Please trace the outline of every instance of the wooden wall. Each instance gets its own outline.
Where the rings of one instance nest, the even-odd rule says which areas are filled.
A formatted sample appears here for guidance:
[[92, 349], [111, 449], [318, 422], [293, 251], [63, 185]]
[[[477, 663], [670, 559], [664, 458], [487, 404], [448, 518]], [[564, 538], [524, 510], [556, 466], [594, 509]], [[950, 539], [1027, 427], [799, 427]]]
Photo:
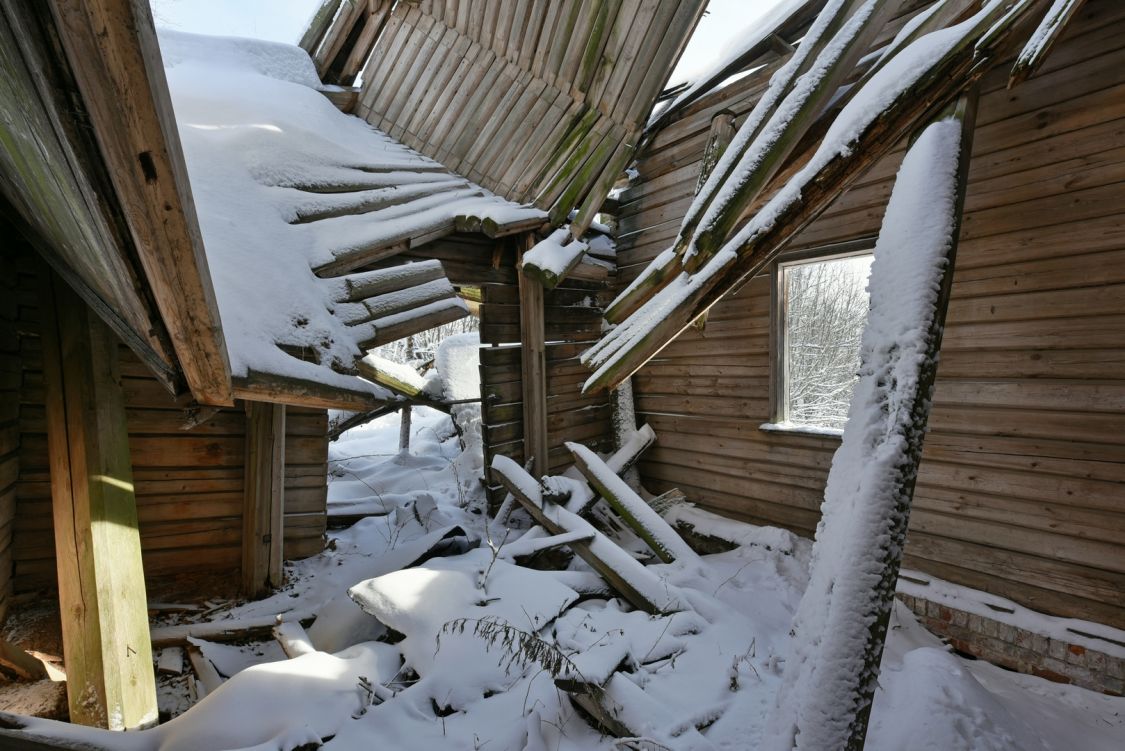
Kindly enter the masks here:
[[[1037, 77], [1009, 92], [1005, 88], [1009, 68], [1002, 66], [985, 79], [966, 212], [935, 398], [908, 539], [907, 565], [1053, 613], [1125, 627], [1125, 197], [1125, 5], [1111, 0], [1090, 0]], [[705, 507], [752, 522], [777, 524], [810, 536], [816, 526], [827, 468], [839, 439], [762, 432], [769, 415], [770, 281], [763, 274], [715, 306], [703, 331], [688, 330], [641, 371], [635, 381], [639, 418], [655, 427], [659, 440], [640, 467], [647, 487], [656, 493], [677, 486]], [[729, 107], [741, 121], [775, 67], [769, 67], [699, 101], [664, 130], [638, 161], [639, 177], [621, 199], [619, 282], [625, 284], [674, 237], [694, 186], [711, 116]], [[880, 162], [792, 245], [807, 248], [876, 235], [902, 151]]]
[[[121, 346], [120, 353], [145, 569], [148, 580], [180, 574], [227, 573], [236, 581], [240, 568], [245, 417], [241, 404], [221, 411], [190, 431], [181, 430], [186, 413], [128, 348]], [[25, 264], [18, 278], [19, 344], [21, 359], [19, 477], [16, 487], [16, 514], [14, 542], [15, 590], [21, 592], [53, 587], [56, 578], [39, 336], [39, 313], [34, 271], [39, 265]], [[304, 557], [321, 551], [326, 527], [327, 414], [323, 410], [287, 409], [286, 460], [285, 557]]]
[[[589, 371], [577, 360], [577, 355], [596, 339], [600, 330], [603, 306], [608, 302], [609, 290], [602, 285], [567, 280], [564, 285], [545, 294], [549, 465], [552, 472], [559, 472], [573, 463], [563, 444], [567, 441], [578, 441], [597, 450], [611, 450], [613, 437], [608, 396], [604, 391], [585, 396], [579, 390]], [[486, 467], [495, 454], [504, 454], [523, 464], [522, 391], [518, 288], [514, 283], [482, 286], [481, 325], [481, 342], [497, 346], [481, 348], [482, 417]]]
[[0, 624], [4, 622], [12, 590], [12, 533], [15, 515], [16, 485], [19, 468], [19, 388], [20, 380], [19, 339], [16, 325], [15, 270], [10, 258], [0, 254]]

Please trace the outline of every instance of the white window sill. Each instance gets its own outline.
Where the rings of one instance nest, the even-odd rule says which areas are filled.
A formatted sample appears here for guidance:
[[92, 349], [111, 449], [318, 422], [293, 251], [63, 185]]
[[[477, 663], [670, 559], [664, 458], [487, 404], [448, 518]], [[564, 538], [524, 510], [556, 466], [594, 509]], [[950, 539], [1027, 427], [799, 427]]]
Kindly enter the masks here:
[[840, 438], [843, 434], [843, 430], [834, 428], [800, 425], [789, 423], [764, 423], [759, 426], [760, 430], [767, 432], [792, 434], [807, 435], [822, 437]]

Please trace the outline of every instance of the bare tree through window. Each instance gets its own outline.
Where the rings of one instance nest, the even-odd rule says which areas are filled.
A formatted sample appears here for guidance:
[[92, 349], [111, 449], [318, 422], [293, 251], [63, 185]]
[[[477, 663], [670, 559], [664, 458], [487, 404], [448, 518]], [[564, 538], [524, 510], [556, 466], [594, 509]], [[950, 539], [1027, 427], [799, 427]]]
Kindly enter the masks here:
[[784, 422], [795, 426], [840, 429], [844, 427], [857, 374], [859, 347], [869, 305], [869, 297], [866, 287], [872, 260], [871, 254], [787, 264], [782, 266], [785, 305], [783, 341], [786, 381], [784, 387]]

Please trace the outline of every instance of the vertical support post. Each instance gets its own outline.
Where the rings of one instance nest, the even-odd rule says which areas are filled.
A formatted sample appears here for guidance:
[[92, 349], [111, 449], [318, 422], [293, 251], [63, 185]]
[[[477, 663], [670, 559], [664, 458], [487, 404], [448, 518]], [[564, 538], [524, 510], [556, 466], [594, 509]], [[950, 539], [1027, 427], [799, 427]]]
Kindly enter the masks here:
[[283, 584], [283, 543], [285, 436], [285, 405], [247, 401], [247, 420], [243, 517], [242, 588], [247, 597], [258, 597]]
[[123, 394], [118, 363], [118, 341], [113, 332], [54, 274], [44, 278], [44, 316], [42, 338], [48, 443], [64, 657], [68, 675], [67, 690], [71, 721], [116, 730], [145, 728], [157, 722], [157, 708], [139, 530]]
[[[520, 311], [521, 359], [524, 441], [525, 461], [532, 460], [532, 474], [538, 478], [547, 474], [549, 470], [548, 449], [546, 361], [545, 354], [545, 291], [540, 281], [523, 273], [521, 261], [518, 277]], [[523, 250], [528, 250], [534, 246], [534, 238], [530, 233], [525, 237]]]
[[412, 414], [412, 409], [410, 404], [406, 404], [401, 409], [400, 433], [399, 438], [399, 452], [404, 455], [409, 454], [410, 450]]

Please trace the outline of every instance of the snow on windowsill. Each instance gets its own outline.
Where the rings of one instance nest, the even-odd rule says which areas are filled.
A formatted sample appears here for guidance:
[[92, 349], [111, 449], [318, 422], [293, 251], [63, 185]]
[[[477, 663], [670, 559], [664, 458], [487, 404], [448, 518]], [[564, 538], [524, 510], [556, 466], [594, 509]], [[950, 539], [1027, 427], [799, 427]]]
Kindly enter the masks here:
[[839, 438], [843, 435], [843, 429], [806, 425], [801, 425], [787, 422], [775, 423], [766, 422], [759, 425], [759, 429], [766, 432], [787, 433], [793, 433], [797, 434]]

